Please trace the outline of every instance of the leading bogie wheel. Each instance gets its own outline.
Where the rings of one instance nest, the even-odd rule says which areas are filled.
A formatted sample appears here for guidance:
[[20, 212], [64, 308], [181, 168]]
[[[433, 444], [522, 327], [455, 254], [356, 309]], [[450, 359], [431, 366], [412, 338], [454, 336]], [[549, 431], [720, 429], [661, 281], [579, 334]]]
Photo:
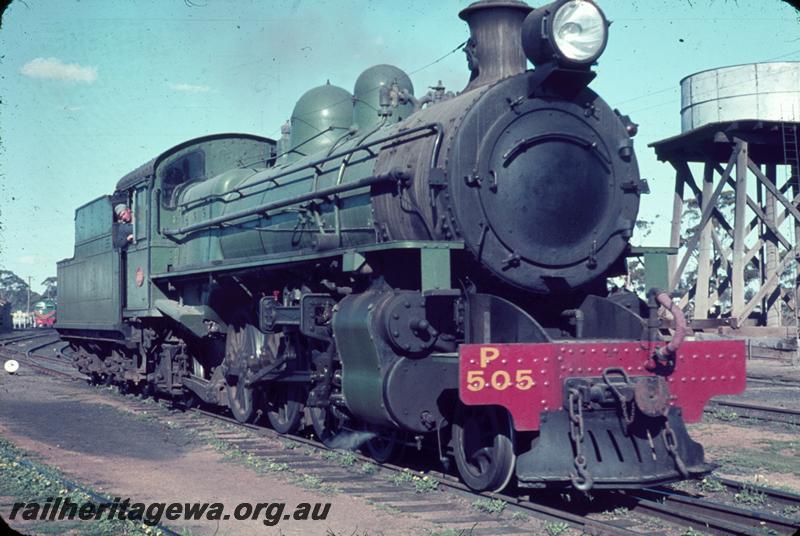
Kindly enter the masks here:
[[458, 471], [465, 484], [476, 491], [498, 492], [508, 486], [513, 476], [516, 458], [514, 453], [513, 432], [510, 418], [506, 411], [498, 407], [470, 406], [459, 404], [455, 415], [452, 431], [455, 459]]

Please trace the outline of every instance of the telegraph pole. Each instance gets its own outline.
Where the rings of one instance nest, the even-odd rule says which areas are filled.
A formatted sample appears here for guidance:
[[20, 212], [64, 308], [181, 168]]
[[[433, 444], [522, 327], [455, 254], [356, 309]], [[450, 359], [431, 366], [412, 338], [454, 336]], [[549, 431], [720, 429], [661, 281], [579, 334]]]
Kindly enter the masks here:
[[30, 314], [30, 305], [31, 281], [32, 277], [28, 275], [27, 295], [27, 313]]

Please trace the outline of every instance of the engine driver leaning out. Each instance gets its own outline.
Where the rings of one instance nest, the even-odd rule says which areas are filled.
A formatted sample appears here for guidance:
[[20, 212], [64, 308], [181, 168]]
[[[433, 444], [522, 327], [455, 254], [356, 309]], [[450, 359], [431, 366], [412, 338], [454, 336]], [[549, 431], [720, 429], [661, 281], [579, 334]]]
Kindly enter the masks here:
[[117, 226], [115, 240], [119, 247], [122, 247], [133, 241], [134, 237], [133, 233], [132, 216], [132, 211], [125, 203], [120, 203], [114, 206], [114, 211], [116, 218]]

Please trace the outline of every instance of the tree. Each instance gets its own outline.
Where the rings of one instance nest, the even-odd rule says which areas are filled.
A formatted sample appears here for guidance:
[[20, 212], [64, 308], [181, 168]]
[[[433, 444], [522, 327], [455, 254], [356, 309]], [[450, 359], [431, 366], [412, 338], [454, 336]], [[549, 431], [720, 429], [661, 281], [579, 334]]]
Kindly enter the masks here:
[[40, 284], [46, 288], [42, 296], [44, 298], [54, 299], [53, 300], [57, 299], [57, 277], [51, 276], [42, 281]]
[[[23, 279], [12, 272], [8, 270], [0, 270], [0, 300], [6, 301], [11, 303], [12, 310], [26, 310], [28, 303], [28, 294], [29, 286]], [[30, 301], [31, 305], [42, 298], [37, 292], [30, 291]]]

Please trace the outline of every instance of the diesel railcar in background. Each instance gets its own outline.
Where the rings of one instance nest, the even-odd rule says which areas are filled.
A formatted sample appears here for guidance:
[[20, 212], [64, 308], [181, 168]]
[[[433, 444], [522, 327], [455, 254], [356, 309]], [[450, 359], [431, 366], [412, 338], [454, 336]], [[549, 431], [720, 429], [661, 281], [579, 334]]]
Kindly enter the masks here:
[[[242, 422], [263, 412], [278, 432], [291, 433], [308, 422], [324, 442], [352, 429], [373, 432], [365, 447], [378, 459], [388, 459], [398, 444], [430, 442], [445, 465], [453, 459], [463, 480], [474, 489], [500, 490], [514, 478], [521, 487], [573, 486], [579, 489], [637, 487], [702, 475], [710, 471], [701, 446], [689, 439], [684, 422], [698, 420], [708, 398], [744, 387], [744, 346], [737, 342], [682, 342], [682, 314], [673, 308], [679, 332], [669, 344], [659, 340], [657, 306], [672, 306], [666, 294], [654, 292], [648, 304], [629, 293], [608, 294], [606, 278], [624, 273], [644, 182], [640, 179], [632, 139], [636, 126], [588, 88], [607, 40], [608, 21], [591, 0], [561, 0], [535, 10], [517, 0], [481, 0], [460, 11], [471, 31], [465, 49], [471, 74], [469, 84], [457, 95], [438, 87], [418, 98], [407, 74], [384, 64], [367, 69], [356, 81], [353, 93], [327, 83], [302, 95], [280, 141], [243, 133], [205, 136], [175, 146], [120, 179], [113, 192], [77, 209], [75, 255], [59, 264], [59, 334], [72, 345], [77, 367], [98, 380], [226, 406]], [[114, 222], [114, 207], [123, 203], [132, 209], [133, 222]]]
[[55, 300], [46, 298], [37, 302], [32, 306], [34, 319], [34, 327], [39, 328], [50, 328], [54, 326], [56, 319], [56, 304]]

